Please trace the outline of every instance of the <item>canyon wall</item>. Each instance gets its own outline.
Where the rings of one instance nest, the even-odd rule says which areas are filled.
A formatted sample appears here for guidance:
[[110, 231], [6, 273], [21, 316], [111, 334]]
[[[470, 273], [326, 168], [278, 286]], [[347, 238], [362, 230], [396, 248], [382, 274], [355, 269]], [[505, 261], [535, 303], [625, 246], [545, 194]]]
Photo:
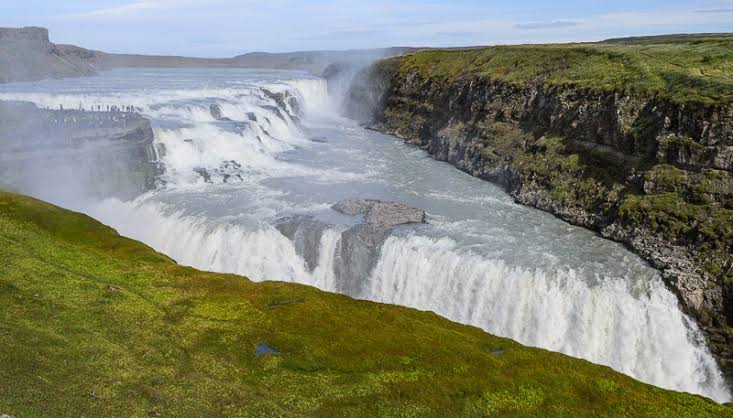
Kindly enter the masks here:
[[424, 149], [436, 159], [448, 162], [470, 174], [502, 185], [518, 202], [551, 212], [567, 222], [595, 230], [605, 237], [623, 243], [661, 271], [668, 286], [678, 295], [682, 307], [700, 324], [728, 376], [733, 375], [733, 259], [733, 104], [683, 103], [658, 95], [622, 91], [600, 92], [571, 85], [553, 86], [541, 81], [517, 83], [466, 73], [452, 78], [431, 76], [430, 64], [420, 67], [400, 58], [381, 61], [361, 73], [352, 86], [346, 104], [348, 115], [379, 131], [387, 132]]

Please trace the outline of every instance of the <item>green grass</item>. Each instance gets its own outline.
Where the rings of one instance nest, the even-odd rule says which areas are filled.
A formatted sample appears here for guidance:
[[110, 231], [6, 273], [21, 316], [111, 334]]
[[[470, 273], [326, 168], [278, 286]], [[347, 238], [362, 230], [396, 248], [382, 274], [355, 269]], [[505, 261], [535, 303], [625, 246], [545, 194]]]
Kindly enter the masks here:
[[675, 34], [648, 36], [641, 36], [618, 38], [613, 38], [602, 41], [601, 43], [620, 44], [660, 44], [679, 43], [702, 42], [718, 39], [727, 40], [733, 39], [733, 33], [694, 33], [690, 34]]
[[[241, 277], [201, 272], [180, 266], [142, 244], [124, 238], [90, 218], [18, 195], [0, 192], [0, 392], [0, 412], [16, 417], [75, 416], [416, 416], [733, 416], [733, 410], [700, 397], [663, 390], [637, 382], [607, 368], [558, 354], [522, 346], [471, 327], [455, 324], [434, 314], [351, 299], [299, 285], [272, 282], [258, 284]], [[265, 342], [283, 354], [255, 357], [255, 348]]]
[[731, 254], [733, 250], [733, 210], [728, 210], [712, 204], [692, 204], [687, 202], [677, 193], [668, 193], [649, 195], [629, 195], [621, 205], [619, 211], [620, 217], [630, 223], [648, 225], [652, 231], [679, 243], [697, 243], [700, 251], [707, 251], [718, 252], [722, 254]]
[[659, 38], [657, 44], [648, 40], [636, 44], [618, 43], [534, 45], [504, 46], [464, 50], [428, 50], [403, 58], [398, 58], [401, 73], [415, 71], [438, 82], [452, 81], [458, 78], [475, 78], [500, 81], [519, 86], [538, 85], [546, 88], [569, 87], [598, 93], [619, 92], [628, 94], [657, 95], [678, 103], [699, 103], [714, 105], [733, 101], [733, 37], [671, 38]]

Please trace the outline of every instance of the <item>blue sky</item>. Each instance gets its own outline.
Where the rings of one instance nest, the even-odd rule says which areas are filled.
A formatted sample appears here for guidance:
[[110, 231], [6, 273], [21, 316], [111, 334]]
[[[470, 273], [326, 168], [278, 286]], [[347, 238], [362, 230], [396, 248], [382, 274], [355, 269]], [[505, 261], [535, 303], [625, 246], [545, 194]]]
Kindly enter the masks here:
[[393, 46], [454, 46], [520, 43], [588, 41], [627, 35], [691, 32], [733, 32], [733, 0], [682, 1], [678, 0], [627, 1], [560, 0], [550, 1], [528, 0], [501, 1], [483, 0], [402, 0], [398, 1], [296, 0], [0, 0], [0, 26], [42, 26], [50, 28], [53, 42], [68, 43], [111, 52], [153, 53], [221, 57], [254, 51], [280, 52], [298, 50], [363, 48]]

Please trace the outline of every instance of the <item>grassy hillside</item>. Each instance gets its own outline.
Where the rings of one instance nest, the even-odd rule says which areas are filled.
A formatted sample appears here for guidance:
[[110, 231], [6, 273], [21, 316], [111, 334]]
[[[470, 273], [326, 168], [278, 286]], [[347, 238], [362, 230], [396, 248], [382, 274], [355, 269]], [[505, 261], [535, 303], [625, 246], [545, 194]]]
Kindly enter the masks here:
[[292, 284], [274, 283], [256, 284], [242, 277], [205, 273], [179, 266], [144, 245], [124, 238], [90, 218], [15, 194], [0, 193], [0, 376], [0, 412], [16, 417], [53, 416], [286, 416], [308, 415], [331, 416], [633, 415], [662, 416], [733, 416], [733, 410], [696, 396], [670, 392], [642, 384], [609, 369], [559, 354], [524, 347], [508, 340], [488, 335], [477, 329], [452, 323], [431, 313], [359, 301]]
[[645, 42], [627, 44], [630, 40], [613, 43], [505, 46], [458, 51], [442, 50], [423, 51], [401, 61], [401, 70], [406, 71], [416, 69], [426, 75], [449, 81], [457, 77], [467, 76], [491, 79], [521, 85], [533, 83], [547, 87], [571, 86], [596, 92], [623, 92], [663, 96], [680, 103], [699, 102], [710, 104], [727, 103], [733, 101], [733, 37], [695, 37], [688, 39], [679, 37], [673, 38], [646, 38]]
[[712, 39], [733, 39], [733, 33], [693, 33], [689, 34], [674, 34], [647, 36], [638, 36], [606, 39], [600, 43], [630, 44], [649, 44], [688, 43], [698, 41], [708, 41]]

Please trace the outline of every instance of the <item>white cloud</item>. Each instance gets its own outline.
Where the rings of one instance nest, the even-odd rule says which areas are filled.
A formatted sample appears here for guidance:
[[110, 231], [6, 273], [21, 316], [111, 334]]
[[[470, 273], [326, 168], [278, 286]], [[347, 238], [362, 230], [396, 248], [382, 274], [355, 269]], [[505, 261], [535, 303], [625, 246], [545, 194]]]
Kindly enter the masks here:
[[207, 12], [225, 7], [238, 12], [251, 5], [257, 1], [253, 0], [243, 0], [239, 1], [229, 0], [137, 0], [125, 4], [109, 7], [101, 8], [79, 13], [67, 14], [59, 16], [60, 18], [73, 19], [127, 18], [147, 17], [164, 12], [168, 15], [171, 13], [180, 13], [184, 11], [192, 11]]
[[281, 51], [299, 49], [341, 49], [398, 45], [443, 46], [590, 41], [630, 35], [660, 34], [667, 32], [733, 31], [733, 24], [728, 13], [698, 13], [702, 9], [727, 9], [733, 7], [733, 3], [716, 2], [705, 7], [681, 5], [663, 8], [640, 7], [637, 11], [583, 14], [581, 9], [565, 14], [546, 17], [533, 11], [512, 12], [510, 8], [484, 5], [458, 6], [452, 3], [424, 1], [417, 8], [415, 0], [391, 1], [307, 0], [119, 0], [127, 2], [120, 5], [50, 18], [52, 33], [58, 33], [58, 39], [100, 49], [109, 49], [120, 52], [170, 53], [183, 55], [194, 53], [212, 56], [226, 56], [254, 50]]
[[61, 18], [96, 18], [110, 16], [128, 16], [137, 14], [140, 12], [153, 9], [160, 7], [164, 1], [158, 0], [142, 0], [131, 3], [105, 8], [92, 10], [86, 12], [62, 15]]

